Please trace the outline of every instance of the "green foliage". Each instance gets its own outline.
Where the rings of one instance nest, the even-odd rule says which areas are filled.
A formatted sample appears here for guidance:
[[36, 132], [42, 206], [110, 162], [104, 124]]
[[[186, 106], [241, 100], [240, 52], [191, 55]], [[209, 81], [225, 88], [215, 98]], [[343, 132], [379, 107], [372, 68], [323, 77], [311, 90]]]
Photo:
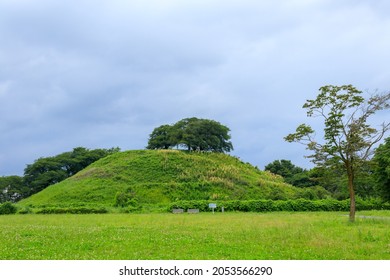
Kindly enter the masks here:
[[108, 213], [107, 209], [103, 207], [96, 208], [86, 207], [69, 207], [65, 208], [57, 207], [51, 207], [49, 208], [43, 208], [36, 211], [36, 214], [101, 214]]
[[90, 150], [82, 147], [74, 148], [72, 152], [66, 152], [53, 157], [40, 158], [32, 164], [27, 165], [24, 171], [24, 183], [29, 189], [29, 195], [36, 193], [51, 185], [58, 183], [75, 174], [97, 160], [111, 154], [118, 152], [120, 148]]
[[177, 122], [173, 125], [163, 125], [154, 129], [149, 138], [147, 149], [168, 149], [175, 146], [182, 146], [191, 151], [202, 151], [225, 152], [230, 152], [233, 148], [232, 144], [229, 140], [231, 138], [229, 134], [230, 129], [216, 121], [205, 119], [191, 118], [187, 118]]
[[290, 160], [286, 160], [282, 159], [283, 160], [276, 160], [269, 164], [265, 166], [265, 171], [269, 171], [275, 174], [282, 176], [285, 180], [285, 182], [298, 187], [309, 187], [317, 185], [310, 177], [309, 171], [306, 170], [293, 164]]
[[115, 197], [115, 201], [114, 206], [116, 207], [120, 207], [125, 208], [123, 207], [128, 207], [128, 209], [132, 209], [133, 211], [139, 208], [138, 200], [136, 197], [136, 193], [130, 188], [123, 192], [117, 192], [116, 196]]
[[[207, 211], [208, 201], [215, 201], [219, 205], [244, 211], [250, 208], [248, 202], [243, 203], [239, 201], [267, 201], [266, 206], [259, 204], [258, 209], [270, 206], [270, 200], [294, 201], [298, 199], [311, 200], [325, 200], [332, 205], [327, 208], [323, 206], [308, 206], [326, 210], [344, 209], [338, 203], [344, 205], [346, 196], [338, 198], [343, 202], [331, 202], [331, 192], [319, 186], [299, 188], [284, 183], [282, 177], [266, 171], [261, 171], [249, 164], [245, 163], [234, 157], [220, 153], [194, 153], [172, 150], [141, 150], [117, 153], [104, 158], [94, 163], [74, 176], [58, 184], [51, 186], [43, 191], [18, 203], [23, 207], [30, 207], [34, 210], [44, 208], [76, 208], [80, 207], [95, 208], [103, 207], [107, 209], [113, 206], [119, 207], [116, 211], [125, 212], [150, 211], [171, 203], [193, 203], [183, 201], [198, 201], [196, 205], [188, 205], [189, 208], [199, 208]], [[272, 209], [295, 209], [297, 202], [272, 202]], [[64, 210], [43, 210], [51, 212]], [[322, 181], [314, 181], [320, 186]], [[310, 174], [311, 177], [319, 178], [314, 175]], [[330, 175], [324, 179], [336, 176]], [[304, 205], [312, 205], [308, 202]]]
[[168, 149], [174, 146], [175, 146], [175, 141], [173, 137], [173, 127], [169, 125], [162, 125], [162, 126], [155, 128], [151, 134], [148, 143], [147, 149]]
[[375, 169], [375, 164], [372, 160], [368, 160], [361, 164], [359, 169], [355, 173], [354, 183], [355, 185], [356, 195], [364, 199], [377, 198], [381, 196], [380, 190], [379, 192], [376, 187], [377, 183], [374, 175]]
[[315, 153], [309, 157], [316, 163], [323, 165], [331, 163], [346, 162], [357, 161], [360, 159], [366, 159], [373, 144], [379, 141], [384, 132], [388, 129], [388, 125], [383, 125], [381, 130], [378, 131], [367, 124], [367, 119], [372, 115], [378, 111], [388, 109], [389, 105], [390, 94], [378, 95], [374, 95], [366, 101], [361, 95], [363, 93], [351, 85], [335, 86], [330, 85], [321, 87], [317, 98], [313, 100], [309, 100], [304, 104], [303, 108], [307, 109], [307, 117], [314, 117], [321, 116], [324, 120], [324, 138], [325, 142], [321, 144], [315, 141], [312, 137], [314, 130], [309, 126], [304, 124], [297, 127], [296, 132], [285, 137], [286, 141], [303, 143]]
[[20, 208], [17, 212], [17, 214], [31, 214], [33, 213], [32, 209], [28, 206], [27, 206]]
[[332, 197], [338, 200], [344, 200], [349, 197], [348, 190], [346, 187], [347, 183], [346, 175], [343, 166], [336, 165], [332, 167], [327, 167], [319, 166], [321, 167], [316, 167], [310, 170], [310, 177], [316, 184], [321, 186], [325, 189], [330, 193], [331, 193]]
[[5, 177], [0, 177], [0, 203], [7, 202], [5, 201], [15, 202], [19, 200], [24, 197], [26, 193], [28, 193], [29, 189], [25, 186], [23, 182], [23, 178], [19, 176], [3, 176]]
[[130, 204], [136, 202], [140, 205], [168, 203], [180, 200], [219, 200], [248, 199], [293, 199], [305, 196], [300, 188], [297, 188], [283, 182], [283, 178], [269, 172], [261, 171], [249, 164], [229, 155], [221, 153], [196, 153], [173, 150], [140, 150], [116, 153], [97, 161], [75, 175], [32, 196], [18, 203], [23, 206], [31, 205], [35, 207], [48, 206], [56, 206], [67, 207], [71, 205], [75, 206], [100, 205], [106, 207], [118, 206], [126, 208]]
[[297, 198], [302, 198], [311, 200], [326, 199], [332, 197], [331, 193], [329, 192], [321, 186], [313, 186], [315, 187], [310, 187], [302, 188], [300, 192], [297, 196]]
[[17, 207], [12, 203], [8, 201], [1, 204], [0, 205], [0, 215], [15, 214], [17, 211]]
[[376, 166], [374, 174], [377, 182], [377, 187], [383, 199], [390, 202], [390, 138], [386, 138], [385, 143], [380, 145], [376, 150], [374, 158], [374, 162]]
[[[138, 213], [142, 211], [143, 209], [143, 205], [138, 204], [137, 202], [132, 202], [134, 203], [130, 203], [129, 206], [124, 207], [120, 208], [120, 213]], [[145, 211], [150, 213], [152, 211]], [[155, 208], [152, 209], [155, 210]], [[158, 210], [157, 212], [159, 212]]]
[[313, 137], [314, 131], [310, 126], [303, 124], [297, 127], [296, 132], [284, 137], [287, 142], [298, 142], [306, 145], [309, 150], [313, 151], [313, 154], [309, 156], [315, 164], [322, 166], [343, 166], [348, 182], [349, 197], [351, 201], [350, 210], [350, 221], [354, 221], [355, 213], [355, 178], [358, 171], [370, 157], [370, 152], [374, 145], [379, 142], [385, 133], [390, 128], [390, 124], [383, 123], [379, 130], [373, 127], [368, 124], [368, 119], [378, 111], [389, 109], [390, 93], [379, 95], [372, 95], [369, 99], [365, 100], [362, 96], [362, 92], [351, 85], [336, 86], [328, 85], [320, 88], [320, 92], [315, 99], [307, 101], [302, 107], [307, 110], [307, 117], [322, 117], [324, 121], [324, 139], [323, 143], [316, 142]]
[[[210, 211], [212, 210], [208, 208], [209, 203], [216, 203], [214, 202], [208, 202], [210, 201], [204, 200], [190, 200], [186, 201], [177, 201], [173, 203], [170, 204], [167, 209], [170, 213], [172, 210], [173, 209], [177, 209], [179, 208], [185, 210], [183, 211], [187, 211], [189, 209], [199, 209], [200, 212], [205, 212]], [[219, 207], [215, 210], [217, 211], [221, 208], [218, 206]]]
[[281, 176], [285, 178], [285, 179], [291, 177], [295, 174], [301, 173], [305, 170], [299, 167], [294, 165], [290, 160], [286, 160], [282, 159], [283, 160], [276, 160], [269, 164], [265, 166], [265, 170]]
[[[300, 212], [330, 211], [347, 211], [349, 208], [349, 200], [345, 200], [341, 201], [333, 199], [312, 200], [306, 199], [282, 200], [267, 200], [263, 199], [261, 200], [241, 200], [219, 201], [208, 201], [204, 200], [186, 201], [177, 201], [169, 205], [167, 209], [170, 213], [174, 209], [180, 208], [186, 211], [193, 208], [198, 209], [202, 212], [209, 212], [212, 210], [208, 208], [209, 203], [216, 203], [218, 207], [214, 210], [218, 212], [224, 207], [224, 211], [256, 212], [273, 212], [277, 211]], [[358, 210], [390, 210], [390, 203], [383, 203], [379, 200], [367, 200], [357, 199], [357, 206]]]
[[[348, 182], [346, 172], [341, 163], [332, 167], [316, 167], [309, 171], [309, 176], [312, 181], [318, 185], [323, 186], [332, 196], [334, 198], [341, 200], [347, 199], [349, 197], [348, 188], [346, 188]], [[375, 188], [376, 186], [375, 178], [373, 174], [374, 172], [374, 166], [372, 161], [365, 161], [355, 173], [354, 181], [356, 194], [364, 199], [375, 198], [380, 196], [378, 190]]]

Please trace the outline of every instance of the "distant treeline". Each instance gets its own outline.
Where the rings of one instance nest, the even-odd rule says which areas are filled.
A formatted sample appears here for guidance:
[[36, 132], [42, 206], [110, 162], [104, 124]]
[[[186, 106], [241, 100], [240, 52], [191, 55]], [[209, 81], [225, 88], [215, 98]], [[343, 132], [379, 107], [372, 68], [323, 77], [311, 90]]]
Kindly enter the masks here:
[[[286, 182], [298, 187], [311, 187], [316, 185], [321, 186], [331, 193], [333, 198], [340, 200], [349, 199], [348, 186], [348, 182], [345, 169], [341, 162], [326, 166], [322, 165], [309, 170], [303, 169], [294, 165], [288, 160], [277, 160], [265, 166], [265, 169], [275, 174], [282, 176]], [[368, 160], [360, 160], [354, 171], [354, 182], [355, 192], [357, 196], [364, 199], [375, 198], [379, 198], [384, 201], [390, 202], [390, 137], [388, 137], [379, 147], [375, 149], [372, 157]]]
[[92, 163], [100, 159], [109, 155], [120, 151], [120, 148], [102, 149], [95, 149], [91, 150], [83, 147], [76, 147], [72, 151], [62, 153], [52, 157], [43, 157], [36, 160], [32, 164], [28, 164], [25, 168], [23, 176], [10, 176], [0, 177], [0, 203], [7, 201], [16, 202], [22, 199], [38, 192], [53, 184], [60, 182], [80, 171]]
[[[294, 165], [291, 161], [282, 159], [283, 160], [276, 160], [265, 166], [265, 170], [283, 177], [285, 182], [297, 187], [312, 189], [316, 186], [321, 186], [330, 193], [332, 197], [338, 200], [343, 200], [349, 198], [349, 195], [347, 185], [348, 184], [344, 169], [340, 165], [340, 168], [316, 167], [308, 170]], [[389, 194], [390, 190], [388, 186], [386, 189], [386, 182], [378, 181], [379, 172], [380, 168], [376, 161], [372, 160], [373, 161], [366, 161], [356, 173], [355, 182], [355, 189], [357, 196], [365, 199], [372, 198], [378, 198], [380, 197], [389, 202]]]

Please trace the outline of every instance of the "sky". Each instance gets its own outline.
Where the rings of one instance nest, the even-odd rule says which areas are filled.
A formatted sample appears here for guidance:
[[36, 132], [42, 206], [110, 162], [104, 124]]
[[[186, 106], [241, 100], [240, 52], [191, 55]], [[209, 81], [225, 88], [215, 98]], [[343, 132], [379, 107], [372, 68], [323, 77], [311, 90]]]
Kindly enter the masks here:
[[80, 146], [88, 149], [119, 147], [123, 150], [144, 149], [152, 129], [164, 124], [172, 124], [184, 118], [193, 117], [211, 119], [229, 127], [234, 150], [231, 154], [260, 168], [277, 159], [287, 159], [304, 168], [311, 168], [311, 163], [304, 156], [310, 154], [301, 144], [285, 142], [283, 138], [302, 123], [318, 125], [319, 119], [308, 119], [302, 106], [306, 100], [315, 98], [321, 86], [351, 84], [365, 92], [390, 90], [390, 1], [384, 0], [186, 0], [0, 0], [0, 176], [22, 175], [25, 167], [41, 157], [53, 156]]

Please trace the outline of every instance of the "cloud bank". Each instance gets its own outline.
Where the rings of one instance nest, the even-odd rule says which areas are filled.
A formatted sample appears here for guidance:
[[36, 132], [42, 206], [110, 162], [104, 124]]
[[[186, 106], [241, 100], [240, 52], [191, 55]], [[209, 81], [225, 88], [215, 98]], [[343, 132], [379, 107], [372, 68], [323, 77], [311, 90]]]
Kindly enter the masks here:
[[137, 1], [91, 1], [5, 0], [0, 2], [0, 143], [0, 175], [22, 174], [25, 165], [42, 156], [54, 155], [79, 146], [90, 148], [106, 148], [118, 146], [123, 149], [143, 149], [147, 144], [148, 135], [157, 125], [173, 123], [186, 117], [210, 118], [230, 127], [235, 155], [261, 168], [275, 159], [288, 159], [306, 168], [311, 165], [303, 156], [308, 153], [301, 146], [284, 142], [283, 137], [294, 130], [299, 123], [308, 121], [301, 107], [305, 100], [316, 96], [320, 87], [327, 84], [352, 84], [362, 90], [388, 90], [390, 86], [390, 52], [390, 3], [386, 1], [339, 1], [333, 0], [257, 1], [253, 0], [233, 1], [212, 0], [208, 1], [151, 0]]

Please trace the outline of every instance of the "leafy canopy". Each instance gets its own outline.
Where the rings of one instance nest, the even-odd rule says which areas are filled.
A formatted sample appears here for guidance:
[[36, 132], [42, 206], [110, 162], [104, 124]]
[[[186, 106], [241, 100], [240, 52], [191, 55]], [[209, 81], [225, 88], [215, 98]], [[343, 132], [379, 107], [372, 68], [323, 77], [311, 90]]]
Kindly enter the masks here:
[[28, 164], [24, 171], [24, 183], [29, 189], [31, 194], [37, 193], [50, 185], [60, 182], [73, 175], [99, 159], [111, 154], [118, 152], [120, 148], [102, 149], [98, 149], [90, 150], [83, 147], [78, 147], [73, 149], [73, 151], [60, 154], [53, 157], [46, 157], [37, 159], [34, 163]]
[[30, 190], [24, 185], [23, 180], [23, 178], [19, 176], [3, 176], [5, 177], [0, 177], [0, 203], [2, 203], [8, 201], [15, 202], [19, 200], [23, 197], [24, 193], [26, 193]]
[[300, 167], [295, 165], [289, 160], [281, 159], [283, 160], [276, 160], [269, 164], [265, 166], [265, 171], [269, 171], [273, 173], [281, 176], [284, 178], [285, 182], [298, 187], [310, 187], [315, 185], [316, 183], [310, 179], [310, 176], [308, 171]]
[[389, 107], [390, 94], [380, 95], [373, 95], [367, 101], [361, 96], [362, 92], [351, 85], [336, 86], [330, 85], [320, 88], [320, 93], [315, 100], [308, 100], [303, 106], [307, 111], [307, 117], [322, 117], [324, 120], [324, 143], [317, 143], [314, 138], [315, 131], [308, 125], [302, 124], [297, 127], [296, 132], [285, 137], [285, 140], [289, 142], [299, 142], [307, 145], [308, 149], [314, 151], [313, 155], [309, 156], [315, 164], [330, 164], [341, 161], [345, 163], [349, 161], [355, 161], [359, 159], [365, 160], [371, 156], [373, 145], [379, 142], [382, 138], [384, 134], [390, 127], [390, 123], [383, 123], [379, 129], [374, 128], [367, 122], [369, 117], [378, 111], [390, 108]]
[[375, 168], [375, 172], [374, 172], [377, 183], [378, 190], [379, 190], [382, 196], [386, 201], [390, 201], [390, 138], [386, 138], [385, 143], [380, 145], [376, 150], [374, 158]]
[[154, 129], [149, 138], [147, 149], [167, 149], [175, 147], [175, 146], [182, 147], [190, 151], [202, 151], [225, 152], [229, 152], [234, 149], [232, 143], [229, 141], [231, 137], [229, 136], [230, 129], [216, 121], [205, 119], [199, 119], [194, 117], [192, 118], [185, 118], [172, 125], [163, 125]]

